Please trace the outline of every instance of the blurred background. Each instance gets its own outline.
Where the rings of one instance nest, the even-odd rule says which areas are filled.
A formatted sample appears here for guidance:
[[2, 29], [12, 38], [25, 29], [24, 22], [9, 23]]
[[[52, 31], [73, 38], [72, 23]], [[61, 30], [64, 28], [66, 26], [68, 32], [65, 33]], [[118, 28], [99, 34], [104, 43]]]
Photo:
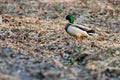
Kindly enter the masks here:
[[[120, 80], [120, 0], [0, 0], [0, 80]], [[85, 39], [83, 42], [83, 47], [77, 51], [73, 50], [73, 44], [75, 39], [67, 35], [64, 29], [66, 23], [68, 23], [65, 19], [65, 15], [71, 14], [76, 17], [75, 23], [82, 24], [95, 30], [98, 35], [97, 37]]]
[[[11, 15], [22, 16], [37, 17], [41, 19], [55, 19], [59, 18], [64, 19], [64, 17], [68, 14], [72, 14], [81, 21], [85, 21], [89, 23], [93, 23], [96, 24], [113, 28], [120, 28], [117, 26], [120, 26], [120, 1], [118, 0], [59, 0], [61, 1], [57, 0], [1, 0], [0, 3], [0, 14], [9, 14]], [[119, 30], [115, 29], [118, 32], [120, 29]], [[91, 21], [86, 21], [89, 20]]]

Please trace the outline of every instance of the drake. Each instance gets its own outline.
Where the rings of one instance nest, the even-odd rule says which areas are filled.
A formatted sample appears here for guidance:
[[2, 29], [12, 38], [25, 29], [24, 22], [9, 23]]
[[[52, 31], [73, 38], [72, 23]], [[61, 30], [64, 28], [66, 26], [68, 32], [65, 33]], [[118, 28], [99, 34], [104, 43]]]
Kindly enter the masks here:
[[73, 24], [75, 19], [72, 15], [67, 15], [66, 17], [66, 21], [67, 20], [70, 22], [66, 24], [65, 29], [68, 34], [72, 36], [76, 37], [76, 40], [81, 41], [82, 41], [83, 38], [87, 37], [92, 34], [96, 32], [90, 28], [87, 27], [82, 25], [77, 24]]

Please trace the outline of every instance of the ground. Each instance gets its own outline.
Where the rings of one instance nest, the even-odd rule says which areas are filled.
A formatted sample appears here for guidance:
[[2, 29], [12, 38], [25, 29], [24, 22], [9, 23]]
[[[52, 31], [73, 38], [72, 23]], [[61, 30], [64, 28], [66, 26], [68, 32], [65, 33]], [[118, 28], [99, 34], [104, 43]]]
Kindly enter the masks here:
[[[120, 1], [118, 0], [112, 1], [114, 0], [103, 0], [99, 1], [95, 0], [59, 0], [61, 1], [55, 0], [50, 1], [48, 0], [19, 0], [21, 1], [13, 0], [2, 0], [0, 3], [0, 60], [0, 79], [3, 80], [119, 80], [120, 78], [120, 21], [120, 4], [119, 6]], [[82, 41], [82, 47], [80, 41], [76, 47], [74, 46], [75, 38], [67, 34], [64, 29], [66, 24], [69, 22], [64, 19], [67, 14], [71, 14], [75, 16], [75, 23], [82, 24], [95, 30], [96, 34], [87, 38]]]

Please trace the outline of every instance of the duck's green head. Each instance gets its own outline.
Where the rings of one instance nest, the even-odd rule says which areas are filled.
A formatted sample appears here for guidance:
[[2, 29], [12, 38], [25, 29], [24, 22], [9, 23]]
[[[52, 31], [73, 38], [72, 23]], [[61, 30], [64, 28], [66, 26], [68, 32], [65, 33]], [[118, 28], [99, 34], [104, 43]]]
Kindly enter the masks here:
[[66, 21], [67, 19], [70, 23], [74, 23], [74, 19], [76, 19], [71, 15], [67, 15], [66, 17]]

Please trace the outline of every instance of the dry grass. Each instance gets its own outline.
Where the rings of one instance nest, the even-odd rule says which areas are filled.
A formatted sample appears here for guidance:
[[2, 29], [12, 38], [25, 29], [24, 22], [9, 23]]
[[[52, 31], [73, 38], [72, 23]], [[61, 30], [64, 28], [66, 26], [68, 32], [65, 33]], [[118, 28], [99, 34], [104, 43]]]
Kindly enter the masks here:
[[[14, 2], [13, 5], [15, 6], [7, 5], [9, 4], [4, 2], [6, 1], [0, 1], [3, 3], [1, 8], [2, 12], [1, 17], [2, 15], [2, 21], [0, 25], [0, 59], [1, 63], [0, 72], [3, 73], [10, 75], [12, 72], [12, 75], [16, 76], [15, 74], [21, 78], [18, 79], [25, 80], [33, 79], [40, 80], [38, 79], [45, 80], [54, 80], [58, 79], [85, 80], [90, 79], [94, 80], [115, 79], [119, 79], [119, 76], [117, 70], [119, 70], [120, 64], [119, 66], [120, 56], [120, 33], [115, 31], [116, 27], [112, 28], [104, 27], [103, 24], [99, 25], [98, 26], [98, 22], [95, 22], [91, 24], [92, 21], [97, 20], [103, 20], [106, 24], [108, 20], [114, 21], [119, 22], [119, 18], [115, 17], [120, 15], [115, 11], [117, 11], [119, 6], [116, 4], [112, 4], [117, 6], [112, 10], [107, 9], [105, 10], [100, 8], [94, 9], [91, 8], [95, 6], [88, 6], [89, 1], [85, 0], [82, 2], [83, 1], [79, 1], [71, 2], [74, 4], [72, 4], [68, 2], [62, 3], [56, 2], [50, 3], [48, 2], [32, 1], [23, 1]], [[67, 22], [64, 18], [69, 13], [73, 14], [76, 18], [76, 23], [80, 23], [80, 22], [89, 27], [93, 28], [96, 32], [97, 35], [88, 38], [83, 40], [83, 45], [80, 49], [81, 44], [79, 44], [77, 49], [73, 46], [75, 39], [76, 38], [71, 37], [65, 32], [64, 28]], [[78, 16], [80, 15], [84, 17], [82, 18], [83, 22], [79, 20]], [[102, 15], [100, 14], [105, 12], [107, 12], [107, 14]], [[114, 14], [109, 12], [114, 11], [116, 12]], [[115, 71], [113, 74], [109, 72], [113, 71]], [[9, 1], [10, 4], [13, 1]], [[10, 14], [5, 14], [5, 13], [9, 13]], [[14, 10], [13, 12], [13, 8], [15, 8]], [[95, 11], [98, 10], [98, 12]], [[19, 5], [14, 5], [17, 4]], [[2, 8], [5, 7], [4, 9]], [[113, 17], [110, 16], [112, 15]], [[12, 66], [13, 68], [10, 67]]]

